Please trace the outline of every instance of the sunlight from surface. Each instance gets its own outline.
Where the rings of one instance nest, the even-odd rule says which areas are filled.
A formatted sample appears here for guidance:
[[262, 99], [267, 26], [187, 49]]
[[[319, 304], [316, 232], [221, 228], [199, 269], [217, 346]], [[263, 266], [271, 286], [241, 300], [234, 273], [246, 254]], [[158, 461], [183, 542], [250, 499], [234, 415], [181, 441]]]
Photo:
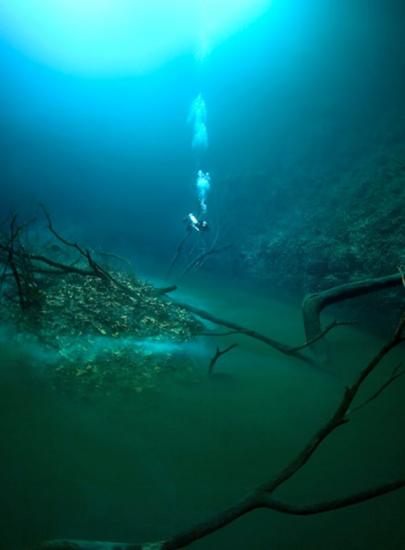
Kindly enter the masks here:
[[203, 58], [213, 46], [264, 13], [271, 3], [270, 0], [173, 0], [6, 0], [0, 4], [0, 37], [35, 59], [61, 70], [86, 75], [125, 74], [140, 73], [157, 66], [181, 54], [193, 52]]

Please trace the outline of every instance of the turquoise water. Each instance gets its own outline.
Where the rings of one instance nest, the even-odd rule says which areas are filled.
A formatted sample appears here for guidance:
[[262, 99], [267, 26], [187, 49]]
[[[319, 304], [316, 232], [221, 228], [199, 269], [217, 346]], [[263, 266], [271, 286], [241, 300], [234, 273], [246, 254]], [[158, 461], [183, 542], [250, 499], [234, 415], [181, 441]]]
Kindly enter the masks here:
[[[0, 550], [30, 550], [35, 543], [53, 537], [134, 541], [162, 539], [214, 514], [278, 472], [329, 416], [345, 387], [391, 334], [400, 312], [405, 311], [405, 292], [396, 269], [405, 269], [405, 0], [174, 0], [19, 0], [3, 0], [0, 11]], [[186, 315], [162, 305], [135, 282], [130, 293], [143, 298], [135, 304], [89, 277], [73, 285], [71, 279], [45, 272], [56, 260], [95, 270], [92, 262], [74, 257], [74, 241], [123, 281], [115, 270], [128, 269], [160, 286], [176, 283], [181, 287], [174, 297], [293, 345], [304, 342], [300, 304], [305, 294], [368, 278], [397, 274], [398, 286], [326, 309], [324, 320], [359, 321], [355, 326], [339, 328], [328, 335], [330, 362], [320, 368], [286, 357], [261, 343], [243, 336], [201, 337], [179, 346], [192, 325]], [[300, 473], [276, 494], [290, 503], [305, 504], [348, 494], [405, 476], [404, 376], [329, 438]], [[405, 546], [405, 489], [358, 506], [316, 517], [290, 517], [259, 510], [193, 545], [196, 549], [277, 550], [403, 550]], [[38, 323], [38, 336], [58, 343], [52, 353], [3, 326], [16, 309], [17, 300]], [[403, 345], [368, 379], [363, 398], [380, 387], [404, 355]], [[206, 372], [216, 348], [239, 344], [219, 360], [211, 377]], [[43, 204], [62, 240], [48, 229]], [[53, 375], [59, 351], [66, 352], [58, 375]], [[16, 225], [32, 221], [14, 238]], [[176, 358], [177, 370], [171, 368], [169, 352]], [[152, 334], [161, 336], [159, 343], [148, 341]]]
[[[266, 346], [243, 337], [206, 338], [195, 355], [192, 375], [177, 380], [168, 376], [156, 390], [119, 399], [109, 398], [88, 402], [70, 400], [51, 390], [47, 383], [47, 367], [34, 369], [28, 356], [2, 342], [0, 399], [3, 466], [1, 472], [2, 502], [1, 549], [18, 550], [44, 539], [60, 536], [112, 540], [156, 540], [184, 528], [233, 502], [255, 485], [269, 479], [298, 451], [336, 404], [345, 384], [372, 356], [381, 343], [374, 337], [351, 327], [338, 329], [329, 338], [334, 363], [322, 369], [283, 357]], [[279, 492], [280, 498], [302, 504], [345, 494], [400, 477], [404, 461], [403, 428], [403, 384], [401, 380], [354, 418], [353, 422], [337, 431], [302, 471]], [[399, 492], [356, 507], [315, 517], [294, 518], [267, 511], [254, 512], [215, 534], [192, 545], [197, 549], [326, 549], [401, 549], [405, 535], [402, 513], [405, 503], [405, 493]], [[234, 282], [196, 278], [182, 290], [186, 298], [223, 317], [235, 320], [293, 344], [303, 341], [299, 304], [287, 304]], [[239, 347], [220, 359], [211, 378], [206, 377], [207, 365], [217, 343], [221, 346], [237, 341]], [[372, 391], [396, 361], [392, 356], [366, 389]]]

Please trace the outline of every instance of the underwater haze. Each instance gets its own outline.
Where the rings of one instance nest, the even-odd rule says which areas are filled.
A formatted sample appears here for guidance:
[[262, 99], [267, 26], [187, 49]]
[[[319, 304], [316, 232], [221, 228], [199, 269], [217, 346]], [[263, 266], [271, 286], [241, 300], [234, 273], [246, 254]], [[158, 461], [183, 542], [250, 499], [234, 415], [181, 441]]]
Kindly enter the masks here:
[[101, 0], [5, 1], [0, 6], [0, 450], [0, 550], [90, 550], [174, 548], [262, 550], [402, 550], [405, 546], [405, 445], [403, 425], [405, 400], [405, 4], [398, 0], [195, 0], [157, 1]]

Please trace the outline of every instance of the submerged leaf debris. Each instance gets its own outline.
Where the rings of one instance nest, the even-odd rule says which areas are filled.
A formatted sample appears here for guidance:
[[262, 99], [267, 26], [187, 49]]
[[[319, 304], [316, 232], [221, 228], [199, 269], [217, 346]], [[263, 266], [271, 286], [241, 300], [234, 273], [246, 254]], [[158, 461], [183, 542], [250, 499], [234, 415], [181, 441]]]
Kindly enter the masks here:
[[76, 274], [43, 277], [39, 282], [41, 305], [34, 315], [28, 315], [12, 302], [3, 303], [1, 317], [13, 323], [19, 332], [34, 335], [39, 343], [48, 351], [53, 353], [55, 360], [49, 375], [55, 388], [64, 392], [87, 397], [95, 394], [116, 395], [124, 393], [139, 393], [157, 386], [160, 377], [165, 374], [182, 375], [189, 372], [192, 364], [191, 357], [181, 351], [184, 343], [191, 341], [194, 333], [201, 331], [201, 324], [188, 313], [167, 299], [158, 295], [152, 286], [125, 272], [114, 272], [114, 279], [120, 286], [95, 277], [86, 277]]

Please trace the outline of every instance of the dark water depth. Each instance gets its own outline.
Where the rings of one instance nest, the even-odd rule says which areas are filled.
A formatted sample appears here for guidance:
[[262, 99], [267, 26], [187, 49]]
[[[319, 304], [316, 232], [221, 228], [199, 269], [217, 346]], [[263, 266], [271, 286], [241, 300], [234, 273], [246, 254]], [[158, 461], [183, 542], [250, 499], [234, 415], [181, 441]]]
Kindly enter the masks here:
[[[335, 360], [326, 371], [288, 360], [262, 345], [240, 337], [228, 337], [227, 342], [239, 341], [239, 346], [217, 363], [215, 375], [209, 380], [205, 370], [216, 345], [207, 338], [196, 358], [192, 377], [177, 382], [167, 378], [156, 391], [124, 398], [78, 402], [57, 394], [47, 385], [47, 369], [10, 342], [2, 342], [0, 395], [2, 444], [1, 495], [1, 549], [19, 550], [47, 537], [91, 538], [113, 540], [155, 540], [192, 524], [231, 503], [253, 486], [269, 478], [294, 455], [332, 409], [349, 379], [369, 360], [381, 343], [354, 328], [342, 328], [329, 337]], [[348, 424], [335, 433], [303, 470], [279, 493], [284, 499], [304, 504], [345, 494], [400, 477], [405, 451], [402, 438], [404, 411], [402, 395], [403, 385], [401, 380]], [[352, 508], [316, 517], [294, 518], [267, 511], [255, 512], [221, 531], [195, 544], [195, 548], [254, 549], [324, 549], [359, 548], [400, 550], [405, 539], [403, 520], [404, 494], [400, 492]], [[185, 290], [189, 297], [218, 314], [236, 320], [291, 343], [303, 341], [299, 309], [246, 290], [207, 280]], [[395, 361], [392, 356], [366, 388], [370, 393]]]

